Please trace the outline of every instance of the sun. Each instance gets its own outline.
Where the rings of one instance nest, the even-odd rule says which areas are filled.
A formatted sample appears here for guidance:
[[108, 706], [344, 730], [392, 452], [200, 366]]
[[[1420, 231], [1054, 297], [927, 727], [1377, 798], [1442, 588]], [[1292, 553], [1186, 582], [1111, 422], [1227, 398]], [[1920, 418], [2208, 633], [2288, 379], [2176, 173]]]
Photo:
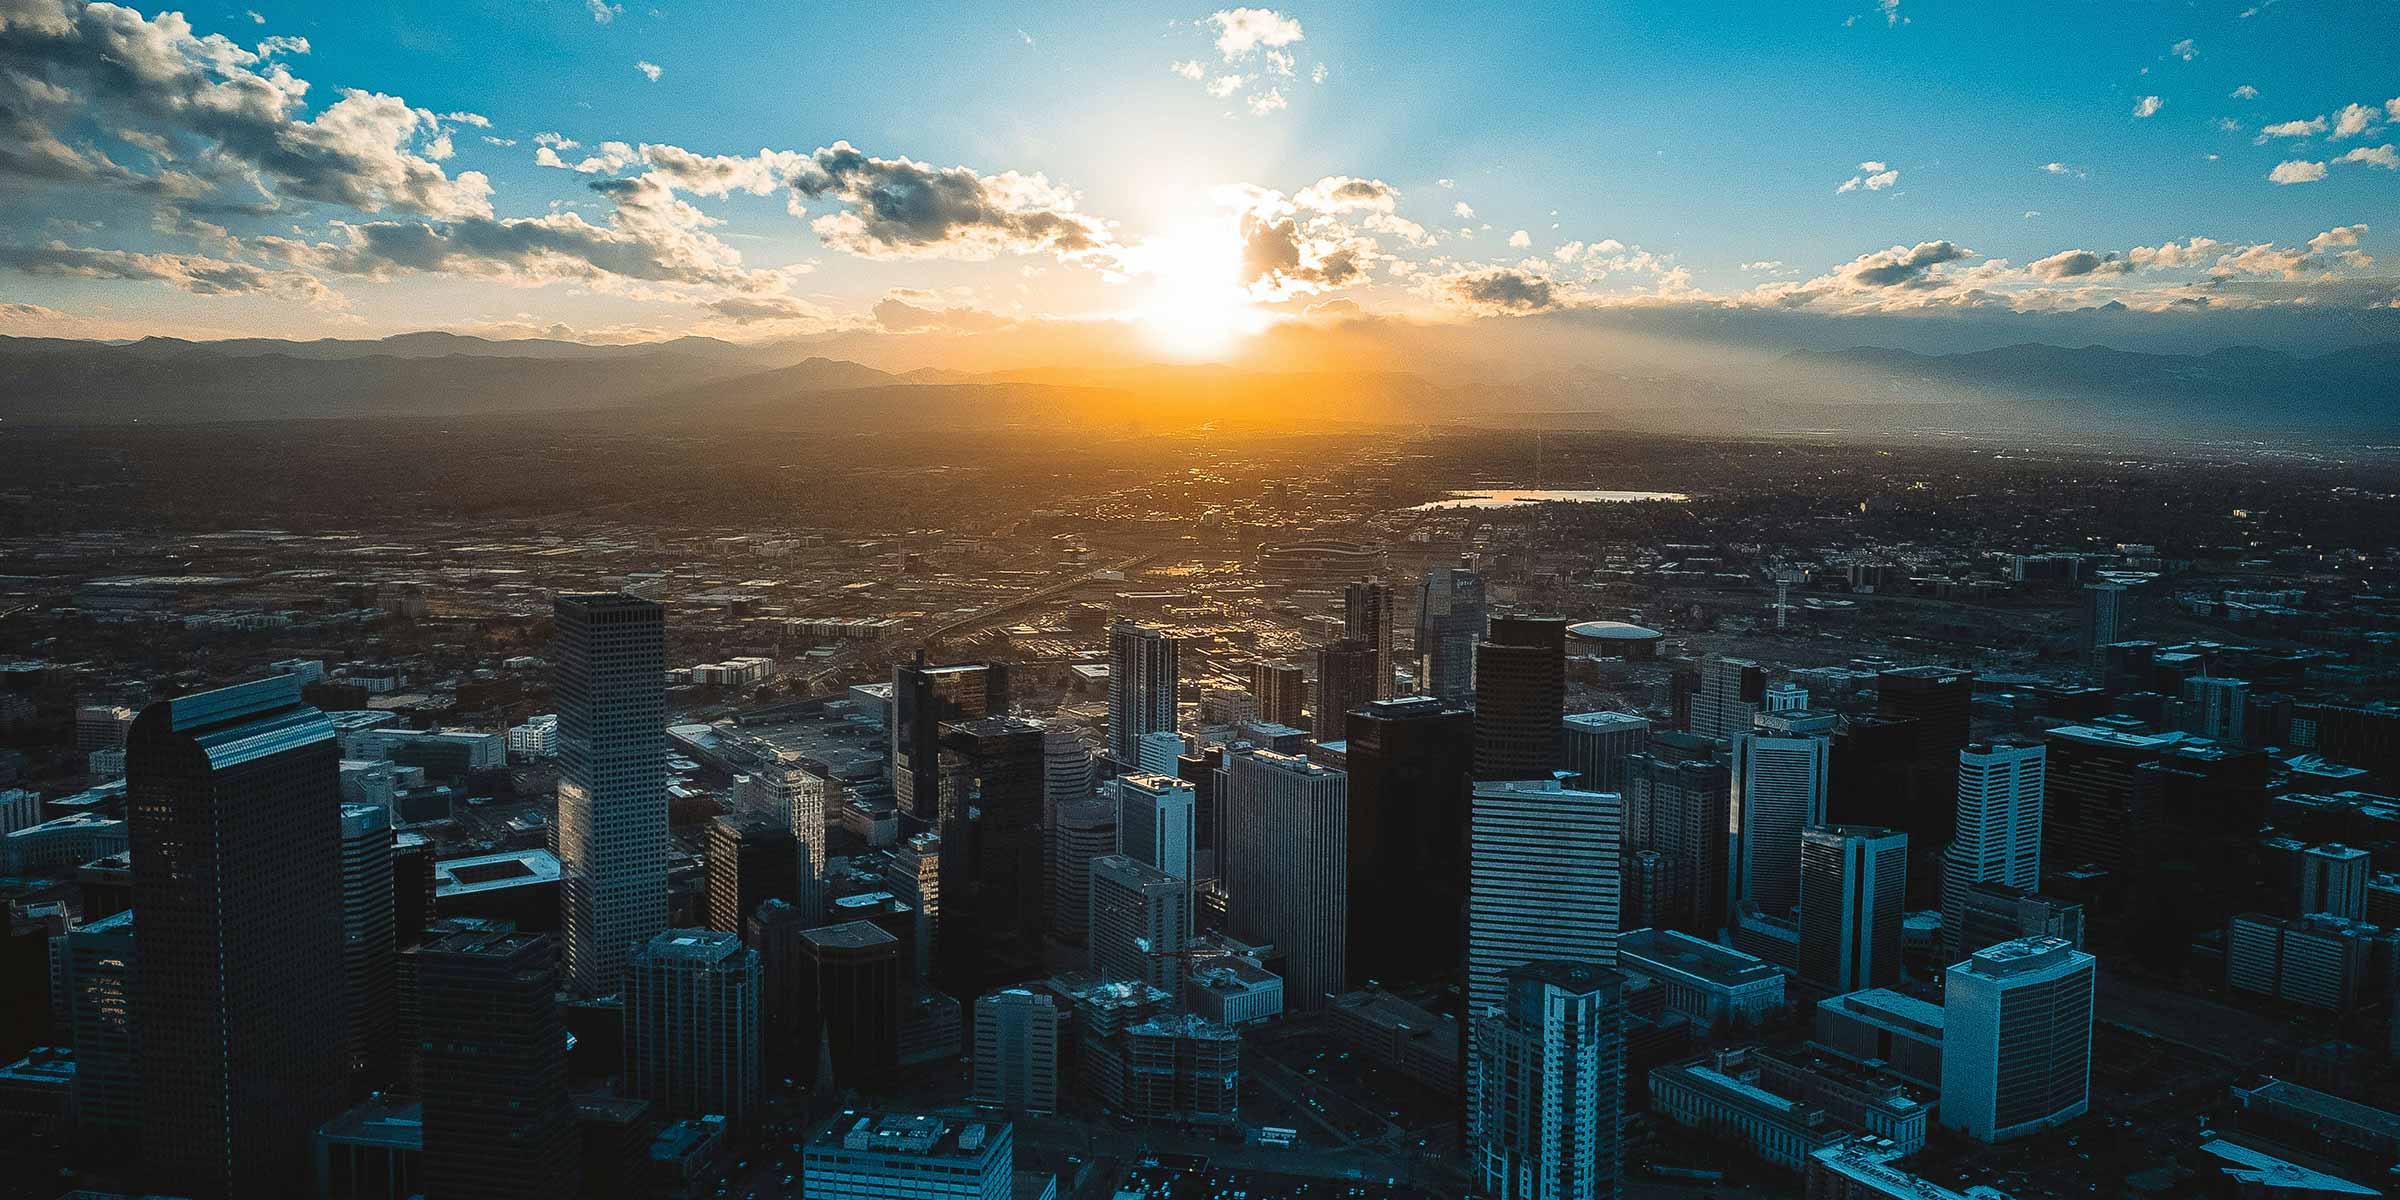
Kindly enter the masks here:
[[1155, 346], [1174, 357], [1203, 360], [1221, 357], [1268, 326], [1271, 316], [1254, 304], [1239, 275], [1243, 247], [1234, 222], [1227, 220], [1184, 225], [1165, 235], [1145, 239], [1129, 252], [1128, 265], [1147, 290], [1134, 312]]

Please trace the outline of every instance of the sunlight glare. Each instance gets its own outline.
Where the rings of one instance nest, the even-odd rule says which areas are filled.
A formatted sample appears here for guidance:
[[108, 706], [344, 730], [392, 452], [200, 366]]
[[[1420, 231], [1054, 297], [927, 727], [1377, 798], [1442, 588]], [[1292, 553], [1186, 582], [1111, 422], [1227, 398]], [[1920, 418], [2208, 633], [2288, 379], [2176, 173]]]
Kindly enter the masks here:
[[1145, 239], [1128, 255], [1133, 272], [1148, 278], [1148, 293], [1135, 313], [1160, 350], [1188, 360], [1220, 357], [1241, 341], [1262, 331], [1271, 318], [1253, 303], [1239, 277], [1243, 246], [1231, 220], [1187, 224], [1166, 235]]

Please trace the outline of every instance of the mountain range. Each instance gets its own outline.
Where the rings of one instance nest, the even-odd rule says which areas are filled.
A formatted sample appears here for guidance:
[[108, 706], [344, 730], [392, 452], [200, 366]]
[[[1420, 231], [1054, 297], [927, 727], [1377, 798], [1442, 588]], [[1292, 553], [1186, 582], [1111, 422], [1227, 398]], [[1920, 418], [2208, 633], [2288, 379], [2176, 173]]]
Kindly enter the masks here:
[[1487, 370], [1460, 370], [1447, 379], [1400, 371], [1261, 371], [1216, 364], [1024, 368], [980, 373], [926, 367], [899, 373], [815, 354], [804, 341], [740, 344], [696, 336], [623, 346], [545, 339], [497, 340], [429, 331], [375, 340], [193, 342], [159, 337], [124, 343], [0, 337], [0, 421], [28, 424], [186, 423], [331, 418], [503, 419], [601, 411], [633, 427], [821, 428], [855, 432], [1021, 426], [1126, 429], [1548, 423], [1688, 432], [1945, 431], [2385, 438], [2400, 431], [2400, 342], [2369, 345], [2306, 357], [2250, 346], [2186, 356], [2027, 344], [1936, 356], [1881, 348], [1789, 352], [1765, 364], [1642, 371], [1560, 363], [1502, 378]]

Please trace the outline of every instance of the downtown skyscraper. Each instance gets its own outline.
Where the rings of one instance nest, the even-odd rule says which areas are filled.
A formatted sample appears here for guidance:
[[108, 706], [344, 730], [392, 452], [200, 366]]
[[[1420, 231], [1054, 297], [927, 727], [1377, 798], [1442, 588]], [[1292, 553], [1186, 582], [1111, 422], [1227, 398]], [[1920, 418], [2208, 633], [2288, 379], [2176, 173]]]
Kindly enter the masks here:
[[1227, 761], [1227, 927], [1244, 940], [1271, 942], [1286, 956], [1286, 1006], [1312, 1012], [1344, 989], [1349, 896], [1346, 869], [1347, 775], [1296, 756], [1253, 750], [1231, 754]]
[[1140, 738], [1147, 733], [1176, 730], [1179, 670], [1177, 641], [1163, 630], [1120, 619], [1110, 630], [1109, 748], [1118, 761], [1129, 766], [1138, 762]]
[[937, 829], [940, 822], [941, 730], [943, 724], [1005, 714], [1008, 709], [1008, 676], [1004, 663], [928, 665], [921, 651], [913, 663], [898, 665], [894, 671], [891, 735], [891, 765], [895, 802], [911, 833]]
[[1415, 643], [1419, 690], [1446, 699], [1463, 699], [1475, 694], [1475, 647], [1487, 634], [1488, 620], [1483, 579], [1477, 572], [1459, 567], [1428, 570], [1421, 589]]
[[1396, 620], [1394, 593], [1388, 584], [1377, 581], [1355, 581], [1346, 585], [1344, 591], [1344, 638], [1364, 643], [1374, 650], [1374, 661], [1371, 700], [1389, 699], [1393, 695], [1395, 670], [1394, 639]]
[[1472, 1036], [1482, 1059], [1482, 1078], [1468, 1110], [1471, 1165], [1480, 1183], [1479, 1194], [1498, 1200], [1608, 1200], [1620, 1194], [1623, 1166], [1622, 1112], [1625, 1081], [1624, 976], [1617, 971], [1580, 962], [1541, 962], [1515, 967], [1503, 976], [1503, 1001], [1474, 1013]]
[[1475, 777], [1481, 780], [1546, 780], [1561, 765], [1565, 690], [1565, 618], [1512, 612], [1491, 618], [1489, 637], [1476, 647], [1476, 688]]
[[136, 720], [127, 743], [127, 812], [140, 957], [132, 994], [138, 1035], [142, 1156], [165, 1190], [208, 1198], [280, 1194], [308, 1174], [310, 1134], [340, 1107], [346, 1062], [340, 750], [331, 719], [300, 699], [301, 680], [288, 674], [152, 704]]
[[2042, 858], [2042, 832], [2048, 748], [2042, 743], [1998, 742], [1969, 745], [1957, 752], [1956, 832], [1944, 855], [1941, 899], [1944, 937], [1954, 958], [1982, 948], [1963, 944], [1968, 889], [1977, 883], [1994, 882], [2029, 893], [2039, 890]]
[[1802, 832], [1798, 966], [1803, 979], [1835, 994], [1895, 985], [1900, 979], [1902, 924], [1907, 873], [1908, 841], [1906, 833], [1883, 828], [1843, 825], [1815, 825]]
[[1801, 833], [1808, 825], [1824, 823], [1829, 771], [1831, 717], [1801, 712], [1760, 718], [1760, 727], [1733, 736], [1731, 771], [1733, 818], [1736, 837], [1733, 861], [1736, 915], [1747, 904], [1770, 918], [1788, 919], [1799, 902]]
[[562, 870], [562, 918], [567, 945], [567, 971], [572, 987], [588, 996], [615, 992], [621, 981], [627, 956], [666, 928], [668, 852], [664, 678], [664, 607], [655, 601], [620, 593], [560, 595], [556, 600], [554, 656], [559, 727], [557, 851]]

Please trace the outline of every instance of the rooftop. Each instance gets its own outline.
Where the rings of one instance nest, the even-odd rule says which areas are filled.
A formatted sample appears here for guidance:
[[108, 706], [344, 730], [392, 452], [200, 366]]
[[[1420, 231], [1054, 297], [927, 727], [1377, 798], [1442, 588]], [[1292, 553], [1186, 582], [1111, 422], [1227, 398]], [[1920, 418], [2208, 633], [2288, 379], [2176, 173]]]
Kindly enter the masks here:
[[1783, 978], [1779, 971], [1759, 958], [1675, 931], [1644, 928], [1628, 931], [1619, 936], [1617, 948], [1621, 965], [1627, 970], [1662, 969], [1691, 976], [1721, 987], [1734, 988]]
[[551, 851], [535, 849], [502, 852], [436, 861], [434, 867], [437, 898], [481, 894], [510, 888], [558, 883], [561, 876], [561, 864]]
[[1005, 1154], [1009, 1141], [1010, 1126], [1002, 1122], [957, 1122], [935, 1115], [846, 1109], [823, 1127], [809, 1143], [810, 1152], [836, 1149], [896, 1156], [981, 1159], [998, 1149]]
[[671, 929], [654, 938], [638, 952], [652, 959], [713, 962], [737, 956], [746, 949], [738, 935], [731, 933], [697, 929]]
[[897, 945], [897, 939], [879, 926], [863, 920], [859, 920], [811, 928], [802, 932], [800, 936], [815, 946], [834, 948], [861, 949], [884, 945]]

